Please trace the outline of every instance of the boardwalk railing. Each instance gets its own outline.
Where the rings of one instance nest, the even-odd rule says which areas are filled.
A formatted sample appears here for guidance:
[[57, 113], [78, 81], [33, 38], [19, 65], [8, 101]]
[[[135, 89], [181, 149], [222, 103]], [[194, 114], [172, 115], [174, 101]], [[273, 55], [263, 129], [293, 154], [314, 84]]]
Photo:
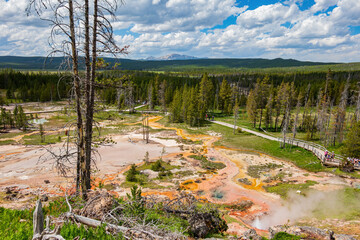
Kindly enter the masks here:
[[[332, 158], [327, 158], [325, 157], [325, 153], [326, 151], [330, 152], [323, 146], [315, 143], [297, 139], [291, 138], [286, 138], [285, 141], [286, 144], [289, 144], [303, 148], [314, 153], [315, 156], [320, 159], [323, 164], [325, 165], [340, 166], [341, 163], [344, 158], [342, 155], [337, 154]], [[280, 142], [284, 142], [284, 138], [278, 138], [279, 143]]]

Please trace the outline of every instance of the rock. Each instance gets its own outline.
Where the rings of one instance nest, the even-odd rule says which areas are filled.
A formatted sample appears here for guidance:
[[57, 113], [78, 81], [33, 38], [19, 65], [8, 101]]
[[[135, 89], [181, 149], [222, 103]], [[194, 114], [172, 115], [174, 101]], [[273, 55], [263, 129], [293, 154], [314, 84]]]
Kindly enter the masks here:
[[258, 235], [256, 231], [254, 229], [250, 229], [244, 233], [243, 234], [240, 238], [242, 240], [262, 240], [262, 237]]
[[251, 181], [247, 178], [240, 178], [239, 177], [238, 182], [242, 183], [246, 185], [252, 185]]
[[247, 210], [251, 207], [252, 207], [254, 203], [250, 200], [242, 200], [241, 202], [234, 205], [233, 204], [234, 209], [242, 211], [246, 211]]
[[51, 182], [48, 180], [44, 180], [45, 185], [46, 184], [49, 184]]
[[9, 195], [5, 196], [5, 199], [9, 201], [13, 201], [18, 200], [18, 196], [17, 195], [19, 194], [15, 193], [10, 193], [12, 194], [7, 194]]
[[12, 192], [11, 188], [7, 188], [9, 187], [5, 188], [5, 193], [7, 194], [11, 194]]
[[145, 175], [148, 176], [149, 179], [153, 179], [158, 177], [158, 172], [148, 169], [147, 169], [140, 171], [140, 173]]
[[270, 235], [270, 239], [274, 237], [278, 232], [285, 232], [293, 235], [300, 236], [304, 239], [308, 239], [327, 240], [334, 240], [338, 239], [347, 240], [354, 240], [356, 239], [348, 235], [335, 235], [333, 231], [324, 229], [314, 228], [316, 227], [304, 226], [284, 226], [280, 225], [278, 226], [270, 227], [269, 230]]
[[44, 195], [41, 196], [41, 201], [43, 202], [47, 202], [49, 200], [48, 196], [44, 194]]
[[114, 202], [113, 197], [106, 191], [97, 191], [89, 194], [89, 199], [85, 205], [85, 206], [81, 211], [81, 215], [91, 218], [101, 220], [103, 216], [111, 210], [113, 206]]
[[209, 233], [210, 229], [207, 225], [205, 219], [192, 217], [189, 220], [191, 231], [195, 237], [198, 237], [203, 238]]
[[191, 215], [188, 219], [188, 221], [190, 225], [190, 231], [194, 237], [199, 238], [203, 238], [207, 235], [212, 232], [214, 233], [223, 232], [227, 230], [228, 228], [225, 221], [218, 215], [213, 213], [214, 212], [207, 212], [203, 213], [198, 213]]
[[17, 186], [12, 186], [10, 187], [6, 187], [5, 189], [5, 193], [8, 194], [16, 194], [20, 191], [19, 190]]
[[238, 240], [238, 238], [234, 236], [230, 236], [226, 239], [231, 240]]
[[334, 234], [334, 236], [335, 240], [355, 240], [355, 238], [351, 236], [344, 234]]

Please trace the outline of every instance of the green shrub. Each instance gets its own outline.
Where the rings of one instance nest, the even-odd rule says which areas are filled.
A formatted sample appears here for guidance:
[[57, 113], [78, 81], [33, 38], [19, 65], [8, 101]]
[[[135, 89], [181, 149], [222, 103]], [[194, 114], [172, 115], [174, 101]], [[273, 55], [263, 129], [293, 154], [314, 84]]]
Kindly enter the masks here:
[[21, 239], [31, 239], [33, 234], [32, 229], [32, 210], [21, 210], [23, 211], [7, 209], [0, 207], [0, 235], [4, 240]]
[[131, 194], [127, 193], [128, 203], [124, 205], [126, 214], [132, 217], [140, 217], [144, 215], [145, 209], [145, 203], [141, 195], [142, 192], [140, 188], [136, 185], [134, 185], [131, 189]]
[[75, 238], [75, 237], [79, 237], [79, 239], [94, 239], [109, 240], [113, 240], [124, 239], [121, 234], [114, 236], [106, 233], [106, 228], [104, 224], [103, 226], [96, 228], [85, 228], [82, 224], [79, 228], [76, 224], [66, 223], [62, 228], [60, 232], [60, 235], [67, 239], [71, 240]]
[[284, 232], [280, 232], [276, 234], [272, 239], [273, 240], [299, 240], [302, 238], [299, 236], [292, 235]]
[[278, 194], [279, 195], [284, 198], [287, 198], [288, 193], [290, 190], [295, 191], [299, 190], [303, 192], [303, 191], [307, 191], [309, 188], [309, 187], [318, 184], [316, 183], [318, 182], [309, 180], [302, 184], [283, 183], [279, 183], [274, 186], [267, 186], [263, 188], [265, 188], [267, 192], [274, 193]]
[[163, 171], [166, 169], [161, 165], [163, 164], [162, 160], [158, 159], [160, 160], [158, 160], [151, 166], [151, 170], [159, 172], [159, 171]]
[[161, 179], [165, 177], [169, 177], [173, 175], [170, 171], [161, 170], [158, 175], [160, 179]]
[[201, 165], [201, 167], [205, 169], [212, 170], [222, 169], [226, 167], [226, 165], [224, 163], [220, 162], [213, 162], [208, 160], [205, 156], [201, 155], [190, 155], [189, 157], [193, 158], [200, 161]]
[[132, 164], [130, 169], [127, 173], [126, 177], [126, 181], [132, 182], [136, 182], [137, 180], [136, 175], [139, 173], [136, 169], [136, 165], [134, 164]]

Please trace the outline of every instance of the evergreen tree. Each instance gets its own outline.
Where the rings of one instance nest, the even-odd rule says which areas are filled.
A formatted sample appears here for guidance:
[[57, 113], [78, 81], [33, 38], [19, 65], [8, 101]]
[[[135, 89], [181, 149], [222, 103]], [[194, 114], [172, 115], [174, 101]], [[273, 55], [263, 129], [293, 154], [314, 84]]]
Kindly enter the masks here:
[[6, 98], [9, 99], [13, 99], [14, 98], [14, 94], [13, 89], [9, 88], [8, 88], [6, 92]]
[[[308, 114], [310, 110], [311, 104], [310, 92], [311, 84], [309, 83], [307, 87], [307, 88], [304, 101], [305, 107], [304, 105], [304, 110], [303, 114], [301, 127], [303, 131], [308, 131], [305, 128], [305, 122], [309, 123], [308, 119]], [[310, 117], [311, 119], [311, 116]]]
[[11, 128], [15, 127], [14, 120], [13, 116], [12, 115], [10, 109], [7, 114], [7, 123], [10, 128]]
[[187, 122], [187, 116], [189, 111], [189, 107], [191, 99], [191, 89], [188, 89], [187, 85], [186, 84], [183, 88], [182, 93], [182, 108], [181, 106], [182, 112], [182, 116], [183, 120]]
[[2, 106], [6, 103], [5, 102], [4, 98], [0, 95], [0, 106]]
[[271, 89], [270, 94], [267, 103], [265, 107], [265, 126], [267, 131], [270, 126], [270, 128], [272, 127], [272, 123], [273, 119], [272, 120], [273, 110], [273, 92]]
[[19, 113], [18, 105], [15, 105], [15, 107], [13, 113], [15, 124], [16, 128], [20, 128], [19, 124], [20, 122], [18, 113]]
[[172, 103], [171, 112], [171, 121], [174, 122], [182, 122], [182, 96], [181, 91], [177, 89], [175, 92], [174, 98]]
[[190, 93], [190, 99], [188, 108], [187, 119], [187, 123], [192, 126], [195, 126], [198, 122], [200, 117], [198, 107], [199, 109], [198, 101], [199, 103], [197, 92], [198, 94], [198, 87], [196, 86], [195, 88], [191, 88]]
[[0, 126], [2, 126], [5, 130], [5, 123], [6, 119], [3, 114], [3, 112], [5, 112], [3, 108], [1, 108], [0, 119]]
[[151, 81], [149, 85], [148, 94], [148, 98], [149, 106], [150, 110], [154, 110], [154, 108], [156, 104], [157, 94], [155, 93], [157, 93], [155, 85], [155, 82], [153, 81]]
[[263, 111], [266, 106], [268, 98], [269, 91], [269, 87], [268, 83], [269, 79], [269, 76], [266, 76], [262, 81], [259, 77], [256, 84], [254, 92], [257, 103], [257, 106], [259, 110], [260, 108], [259, 124], [259, 128], [261, 128], [262, 121], [263, 115]]
[[161, 105], [161, 110], [165, 112], [166, 110], [166, 91], [167, 85], [165, 80], [163, 80], [161, 84], [160, 84], [158, 96], [159, 100], [159, 104]]
[[360, 121], [358, 121], [350, 130], [345, 141], [344, 142], [344, 146], [342, 150], [342, 154], [346, 157], [355, 158], [360, 158]]
[[44, 131], [43, 124], [40, 124], [39, 126], [39, 130], [41, 143], [44, 143], [45, 141], [45, 135]]
[[204, 74], [201, 80], [199, 90], [199, 111], [200, 119], [204, 120], [207, 110], [212, 106], [213, 96], [212, 91], [213, 93], [213, 86], [212, 82], [208, 79], [208, 75], [206, 74]]
[[228, 112], [228, 107], [231, 102], [231, 95], [232, 93], [231, 88], [226, 79], [224, 78], [220, 87], [219, 96], [219, 109], [226, 114], [228, 114], [231, 112]]
[[4, 129], [6, 129], [6, 125], [8, 121], [8, 117], [6, 112], [5, 109], [6, 108], [1, 108], [1, 122], [3, 126]]
[[295, 116], [293, 127], [293, 138], [295, 138], [297, 131], [298, 120], [299, 118], [300, 109], [303, 97], [302, 93], [300, 92], [298, 95], [296, 107], [296, 111]]
[[253, 124], [254, 129], [256, 127], [257, 117], [257, 104], [253, 89], [252, 91], [251, 89], [250, 92], [248, 96], [246, 108], [248, 117], [249, 117], [249, 119]]
[[14, 116], [15, 124], [18, 129], [24, 129], [22, 130], [26, 131], [26, 127], [27, 123], [26, 114], [25, 114], [21, 105], [17, 106], [16, 106], [14, 110]]
[[277, 133], [278, 129], [278, 126], [279, 118], [281, 114], [282, 106], [282, 102], [281, 93], [283, 82], [277, 89], [277, 93], [275, 99], [274, 108], [275, 106], [275, 130]]
[[138, 173], [138, 171], [136, 169], [136, 165], [134, 164], [132, 164], [130, 169], [127, 173], [126, 177], [126, 181], [132, 182], [136, 182], [137, 180], [136, 176]]

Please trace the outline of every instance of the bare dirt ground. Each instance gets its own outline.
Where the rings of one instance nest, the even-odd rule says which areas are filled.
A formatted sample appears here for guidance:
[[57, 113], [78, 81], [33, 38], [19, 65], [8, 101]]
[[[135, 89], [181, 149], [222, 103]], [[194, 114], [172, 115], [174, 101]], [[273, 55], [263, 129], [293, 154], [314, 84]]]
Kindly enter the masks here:
[[[214, 203], [230, 205], [239, 203], [243, 201], [252, 201], [252, 206], [245, 211], [229, 209], [227, 214], [235, 220], [229, 224], [229, 233], [240, 234], [252, 227], [253, 222], [260, 216], [269, 214], [279, 208], [283, 203], [279, 196], [265, 191], [262, 186], [275, 184], [278, 180], [268, 180], [281, 173], [283, 182], [305, 183], [308, 179], [319, 183], [311, 187], [319, 191], [330, 191], [352, 185], [354, 181], [360, 184], [358, 180], [340, 178], [328, 173], [310, 173], [297, 167], [290, 163], [259, 153], [212, 146], [221, 137], [214, 132], [207, 135], [193, 135], [185, 133], [182, 129], [165, 127], [157, 122], [162, 117], [153, 117], [149, 120], [151, 128], [164, 130], [150, 134], [150, 143], [146, 144], [142, 138], [141, 132], [135, 131], [124, 134], [112, 133], [112, 139], [117, 143], [109, 146], [101, 146], [98, 150], [100, 157], [96, 164], [97, 169], [93, 172], [95, 189], [100, 182], [106, 185], [113, 184], [111, 192], [119, 196], [124, 196], [130, 189], [125, 189], [120, 186], [125, 180], [124, 172], [133, 164], [141, 165], [145, 155], [148, 151], [150, 160], [154, 161], [162, 155], [163, 160], [179, 168], [172, 170], [174, 178], [167, 181], [153, 180], [162, 189], [143, 189], [144, 195], [156, 194], [171, 198], [177, 194], [179, 188], [193, 193]], [[15, 208], [24, 208], [32, 206], [36, 197], [45, 195], [49, 197], [64, 195], [64, 189], [70, 189], [74, 187], [74, 178], [72, 174], [67, 178], [59, 176], [51, 159], [45, 162], [39, 161], [39, 157], [47, 153], [46, 148], [56, 149], [63, 144], [57, 144], [43, 147], [18, 145], [0, 145], [0, 191], [0, 206]], [[216, 172], [208, 171], [202, 168], [198, 161], [190, 157], [194, 154], [203, 154], [215, 162], [222, 162], [227, 166]], [[248, 171], [249, 166], [273, 164], [277, 166], [261, 173], [258, 178], [252, 176]], [[18, 194], [11, 199], [4, 193], [10, 187], [18, 190]], [[202, 144], [198, 145], [186, 144], [179, 142], [179, 138], [196, 141], [202, 140]], [[262, 229], [256, 229], [261, 234], [267, 234]], [[332, 222], [326, 222], [325, 226], [332, 225]]]

